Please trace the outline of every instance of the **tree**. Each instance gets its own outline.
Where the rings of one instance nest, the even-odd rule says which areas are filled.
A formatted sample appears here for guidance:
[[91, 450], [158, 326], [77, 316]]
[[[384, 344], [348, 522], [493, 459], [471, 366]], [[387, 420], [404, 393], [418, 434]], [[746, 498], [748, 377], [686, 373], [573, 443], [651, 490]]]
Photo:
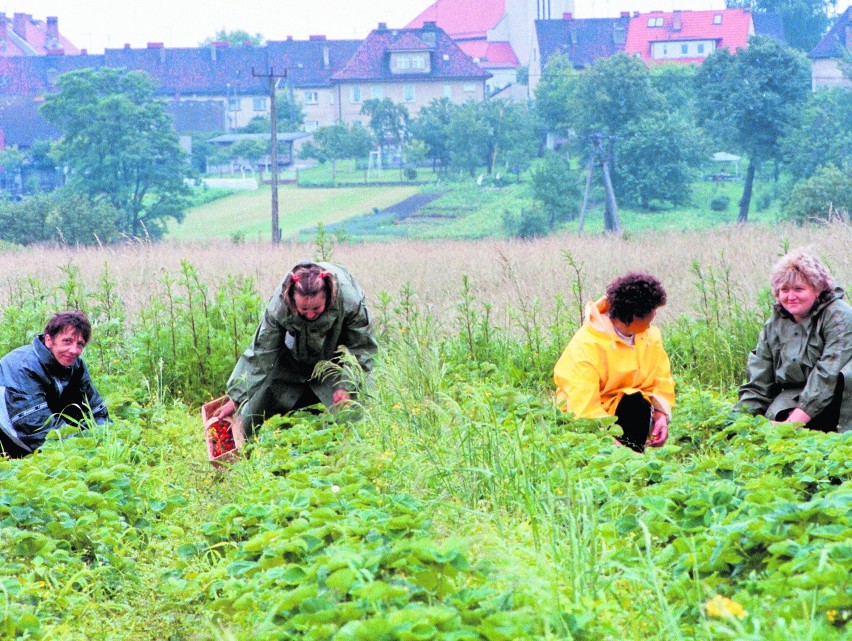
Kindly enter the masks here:
[[270, 153], [270, 141], [245, 139], [235, 142], [230, 148], [230, 157], [249, 164], [252, 168], [258, 170], [261, 182], [263, 179], [263, 170], [259, 161]]
[[680, 114], [675, 113], [655, 112], [629, 124], [617, 144], [619, 161], [618, 169], [619, 198], [635, 202], [647, 210], [652, 200], [683, 204], [689, 202], [690, 188], [695, 168], [702, 158], [704, 149], [699, 132]]
[[265, 39], [263, 35], [258, 32], [251, 36], [246, 30], [240, 29], [229, 31], [221, 29], [212, 37], [208, 37], [200, 43], [200, 46], [208, 46], [216, 42], [226, 42], [231, 46], [243, 46], [247, 43], [251, 43], [254, 46], [260, 46], [264, 43]]
[[[277, 132], [282, 133], [300, 131], [304, 123], [304, 112], [302, 106], [296, 98], [290, 87], [276, 92], [276, 110]], [[271, 125], [270, 118], [266, 116], [255, 116], [245, 126], [240, 129], [240, 133], [271, 133]]]
[[839, 88], [821, 89], [811, 95], [802, 112], [801, 120], [798, 126], [786, 132], [781, 143], [783, 160], [790, 173], [797, 179], [807, 178], [813, 175], [819, 167], [830, 164], [840, 166], [844, 161], [849, 159], [852, 146], [852, 103], [848, 89]]
[[360, 113], [369, 117], [369, 127], [374, 133], [380, 152], [384, 158], [384, 148], [389, 146], [401, 149], [406, 134], [409, 117], [407, 109], [402, 105], [397, 104], [388, 98], [379, 99], [375, 98], [364, 101]]
[[662, 97], [666, 110], [670, 112], [679, 112], [688, 120], [694, 119], [697, 92], [696, 81], [697, 66], [672, 63], [654, 65], [650, 70], [651, 85], [655, 92]]
[[302, 151], [302, 156], [314, 158], [322, 163], [330, 161], [332, 169], [332, 180], [336, 180], [336, 161], [344, 158], [363, 157], [369, 153], [372, 145], [370, 134], [359, 122], [350, 127], [343, 123], [317, 129], [313, 137], [313, 142], [305, 145]]
[[576, 217], [579, 210], [581, 191], [579, 181], [576, 173], [572, 171], [569, 160], [562, 155], [557, 153], [549, 153], [536, 165], [531, 175], [531, 189], [533, 198], [539, 202], [546, 216], [548, 228], [552, 230], [558, 222], [570, 220]]
[[575, 108], [576, 93], [579, 75], [566, 55], [557, 54], [550, 57], [543, 71], [541, 80], [536, 88], [535, 97], [535, 109], [548, 130], [560, 136], [567, 136], [576, 125]]
[[469, 101], [452, 111], [453, 115], [449, 125], [449, 142], [450, 164], [453, 168], [466, 172], [473, 178], [480, 168], [486, 164], [488, 155], [488, 147], [487, 140], [490, 134], [487, 126], [481, 117], [477, 103]]
[[46, 119], [63, 131], [63, 136], [55, 148], [57, 158], [69, 168], [69, 185], [93, 199], [104, 197], [122, 214], [117, 226], [121, 232], [134, 236], [147, 235], [161, 237], [168, 219], [182, 220], [189, 190], [185, 183], [191, 172], [187, 157], [180, 146], [164, 104], [155, 98], [152, 80], [145, 73], [111, 68], [94, 69], [89, 68], [64, 74], [57, 79], [58, 92], [47, 96], [41, 110]]
[[433, 171], [437, 171], [440, 175], [445, 173], [450, 163], [450, 126], [453, 114], [457, 107], [445, 98], [434, 99], [426, 106], [421, 109], [417, 117], [409, 123], [410, 135], [424, 143], [427, 153], [433, 164]]
[[576, 112], [578, 128], [581, 134], [599, 133], [608, 136], [618, 137], [624, 128], [647, 112], [657, 109], [660, 103], [660, 98], [651, 85], [650, 73], [644, 63], [639, 59], [622, 52], [608, 58], [601, 59], [587, 69], [579, 76], [577, 89], [572, 107]]
[[484, 161], [488, 175], [493, 174], [498, 163], [517, 169], [528, 164], [531, 158], [535, 156], [537, 145], [535, 115], [531, 113], [527, 105], [496, 99], [491, 99], [476, 104], [477, 111], [485, 126], [486, 136], [485, 140], [486, 154]]
[[698, 117], [706, 130], [735, 150], [745, 153], [749, 159], [742, 196], [739, 205], [738, 222], [747, 222], [756, 169], [763, 162], [780, 157], [779, 142], [785, 131], [796, 124], [801, 108], [810, 90], [810, 69], [803, 55], [768, 37], [754, 36], [749, 39], [749, 46], [732, 54], [725, 49], [715, 50], [698, 69], [697, 81], [701, 94], [698, 106]]
[[822, 166], [810, 178], [798, 182], [793, 189], [783, 209], [785, 217], [798, 222], [838, 220], [849, 221], [849, 215], [852, 210], [852, 182], [849, 177], [852, 166], [847, 164], [841, 168], [833, 165]]

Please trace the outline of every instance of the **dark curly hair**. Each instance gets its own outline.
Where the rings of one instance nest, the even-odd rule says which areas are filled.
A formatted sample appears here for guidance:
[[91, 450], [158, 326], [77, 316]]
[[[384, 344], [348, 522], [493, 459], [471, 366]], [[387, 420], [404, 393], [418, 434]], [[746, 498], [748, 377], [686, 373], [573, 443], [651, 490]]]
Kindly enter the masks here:
[[666, 303], [666, 293], [660, 281], [655, 277], [649, 274], [637, 272], [631, 272], [620, 277], [609, 283], [606, 288], [606, 297], [608, 304], [608, 316], [629, 325], [635, 318], [645, 318], [655, 310]]

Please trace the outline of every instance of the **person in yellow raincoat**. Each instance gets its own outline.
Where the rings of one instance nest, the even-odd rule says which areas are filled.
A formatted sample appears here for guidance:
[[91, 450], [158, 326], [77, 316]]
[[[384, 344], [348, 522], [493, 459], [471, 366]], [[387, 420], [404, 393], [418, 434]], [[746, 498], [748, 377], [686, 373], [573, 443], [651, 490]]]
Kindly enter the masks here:
[[584, 323], [571, 340], [554, 367], [557, 400], [562, 409], [580, 418], [601, 418], [614, 415], [624, 434], [617, 440], [640, 454], [646, 446], [661, 447], [668, 438], [668, 427], [674, 402], [674, 388], [669, 359], [663, 347], [659, 329], [651, 324], [658, 308], [666, 304], [666, 292], [657, 277], [642, 273], [629, 273], [616, 279], [607, 285], [606, 296], [595, 302], [587, 304]]

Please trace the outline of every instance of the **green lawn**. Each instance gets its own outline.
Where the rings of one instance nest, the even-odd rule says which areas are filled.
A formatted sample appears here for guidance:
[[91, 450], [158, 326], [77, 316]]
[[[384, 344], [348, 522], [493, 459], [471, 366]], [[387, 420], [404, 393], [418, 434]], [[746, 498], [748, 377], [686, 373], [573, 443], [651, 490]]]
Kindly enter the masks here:
[[[279, 189], [279, 224], [283, 238], [293, 237], [302, 229], [315, 226], [319, 223], [330, 224], [355, 216], [371, 212], [374, 207], [384, 208], [403, 200], [417, 192], [417, 186], [334, 188], [298, 188], [292, 185], [281, 185]], [[253, 192], [243, 192], [188, 210], [183, 223], [170, 225], [168, 237], [178, 240], [198, 240], [212, 238], [269, 238], [271, 233], [271, 190], [268, 185]]]

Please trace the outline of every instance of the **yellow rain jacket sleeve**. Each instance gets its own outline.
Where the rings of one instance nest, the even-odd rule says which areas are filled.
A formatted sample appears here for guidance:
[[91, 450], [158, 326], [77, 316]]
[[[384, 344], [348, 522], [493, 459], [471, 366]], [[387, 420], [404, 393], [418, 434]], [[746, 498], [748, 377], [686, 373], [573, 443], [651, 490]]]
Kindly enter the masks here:
[[557, 400], [563, 410], [570, 412], [579, 418], [600, 418], [613, 415], [623, 395], [639, 392], [657, 409], [671, 418], [671, 410], [674, 404], [674, 386], [668, 357], [663, 347], [659, 329], [653, 326], [646, 331], [636, 335], [634, 345], [629, 345], [616, 334], [606, 313], [607, 307], [605, 299], [586, 305], [586, 321], [569, 343], [554, 368]]

